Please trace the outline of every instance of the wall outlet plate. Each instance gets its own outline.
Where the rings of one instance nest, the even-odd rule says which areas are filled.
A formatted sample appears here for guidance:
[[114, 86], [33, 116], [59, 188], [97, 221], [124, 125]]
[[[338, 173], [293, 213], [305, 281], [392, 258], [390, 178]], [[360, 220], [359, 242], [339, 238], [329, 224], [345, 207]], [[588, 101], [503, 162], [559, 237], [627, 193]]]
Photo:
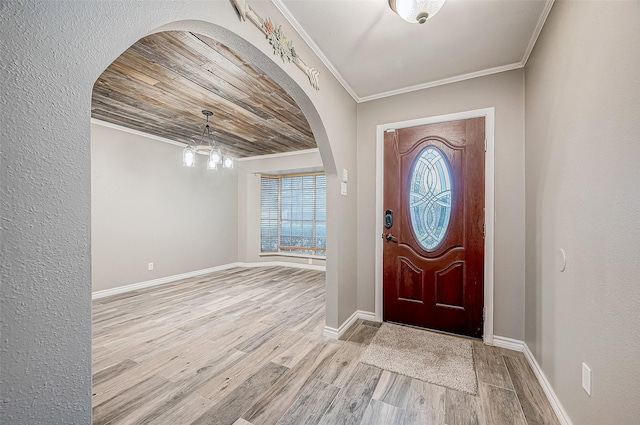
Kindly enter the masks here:
[[591, 376], [592, 372], [590, 368], [583, 362], [582, 365], [582, 386], [586, 393], [590, 396], [591, 394]]
[[153, 262], [149, 262], [148, 265], [148, 270], [151, 271], [154, 269], [154, 264]]

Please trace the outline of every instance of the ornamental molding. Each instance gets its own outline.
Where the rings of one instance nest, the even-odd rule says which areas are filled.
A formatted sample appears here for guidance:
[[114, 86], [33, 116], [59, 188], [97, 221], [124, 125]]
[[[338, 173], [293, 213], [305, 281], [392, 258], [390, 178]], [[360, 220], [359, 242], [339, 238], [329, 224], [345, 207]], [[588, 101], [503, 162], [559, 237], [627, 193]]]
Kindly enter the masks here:
[[297, 55], [292, 42], [288, 40], [282, 30], [280, 25], [276, 26], [270, 18], [264, 19], [259, 16], [250, 6], [246, 4], [246, 0], [231, 0], [241, 20], [244, 21], [249, 20], [259, 29], [264, 33], [271, 46], [273, 47], [274, 54], [280, 56], [283, 61], [292, 62], [306, 74], [312, 87], [319, 91], [319, 73], [315, 68], [307, 66], [301, 58]]

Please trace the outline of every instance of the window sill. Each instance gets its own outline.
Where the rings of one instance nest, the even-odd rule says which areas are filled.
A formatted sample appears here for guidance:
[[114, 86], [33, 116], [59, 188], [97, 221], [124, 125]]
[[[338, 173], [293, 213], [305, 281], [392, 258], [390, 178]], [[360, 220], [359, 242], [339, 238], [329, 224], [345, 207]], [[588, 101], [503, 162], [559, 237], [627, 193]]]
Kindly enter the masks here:
[[316, 256], [305, 254], [288, 253], [278, 252], [269, 253], [271, 252], [266, 252], [264, 253], [259, 253], [260, 258], [261, 257], [278, 256], [285, 257], [289, 257], [306, 259], [325, 260], [326, 260], [326, 256]]

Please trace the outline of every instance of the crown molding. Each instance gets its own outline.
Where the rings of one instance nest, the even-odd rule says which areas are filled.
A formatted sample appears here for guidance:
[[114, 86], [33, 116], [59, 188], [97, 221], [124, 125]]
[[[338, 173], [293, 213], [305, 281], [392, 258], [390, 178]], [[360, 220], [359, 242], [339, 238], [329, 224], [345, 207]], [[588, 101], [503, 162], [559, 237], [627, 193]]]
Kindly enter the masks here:
[[119, 125], [100, 120], [99, 119], [91, 118], [91, 123], [105, 127], [114, 129], [136, 135], [148, 138], [166, 143], [177, 146], [184, 147], [186, 146], [186, 144], [169, 139], [143, 132]]
[[302, 150], [272, 154], [262, 155], [249, 157], [235, 158], [235, 161], [242, 162], [254, 160], [261, 160], [270, 158], [274, 158], [299, 155], [314, 153], [319, 153], [319, 148], [314, 148], [310, 149]]
[[360, 99], [353, 89], [349, 85], [346, 81], [317, 45], [303, 28], [301, 24], [297, 21], [293, 15], [283, 3], [281, 0], [270, 0], [274, 5], [282, 14], [289, 23], [311, 49], [315, 54], [328, 69], [343, 87], [352, 97], [357, 103], [360, 103]]
[[514, 63], [498, 67], [487, 69], [439, 80], [403, 88], [385, 92], [360, 98], [360, 103], [411, 92], [435, 87], [462, 81], [494, 74], [521, 68], [524, 66], [521, 62]]
[[521, 62], [523, 67], [525, 66], [531, 53], [532, 53], [534, 47], [551, 10], [555, 0], [546, 0], [546, 2], [543, 11], [538, 20], [538, 21], [523, 57]]
[[362, 97], [358, 96], [338, 71], [299, 23], [281, 0], [270, 0], [283, 15], [296, 31], [334, 76], [357, 103], [361, 103], [407, 93], [435, 87], [462, 81], [517, 69], [524, 67], [535, 45], [553, 5], [555, 0], [546, 0], [543, 11], [539, 18], [531, 38], [521, 61], [501, 66], [434, 81]]
[[[185, 148], [186, 144], [169, 139], [132, 129], [122, 126], [97, 119], [91, 117], [91, 123], [105, 127], [114, 129], [158, 141], [169, 144]], [[294, 151], [248, 157], [236, 158], [234, 156], [234, 161], [244, 162], [245, 161], [273, 158], [297, 155], [313, 153], [318, 153], [320, 149], [316, 148]]]

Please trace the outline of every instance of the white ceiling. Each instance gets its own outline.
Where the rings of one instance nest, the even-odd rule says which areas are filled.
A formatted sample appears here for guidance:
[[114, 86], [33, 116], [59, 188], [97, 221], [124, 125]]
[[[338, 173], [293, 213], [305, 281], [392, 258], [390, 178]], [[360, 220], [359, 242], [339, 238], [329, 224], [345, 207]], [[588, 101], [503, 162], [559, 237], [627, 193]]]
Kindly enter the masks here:
[[524, 66], [553, 3], [553, 0], [447, 0], [438, 14], [422, 25], [406, 23], [390, 9], [387, 0], [272, 0], [351, 94], [359, 102], [517, 68]]

